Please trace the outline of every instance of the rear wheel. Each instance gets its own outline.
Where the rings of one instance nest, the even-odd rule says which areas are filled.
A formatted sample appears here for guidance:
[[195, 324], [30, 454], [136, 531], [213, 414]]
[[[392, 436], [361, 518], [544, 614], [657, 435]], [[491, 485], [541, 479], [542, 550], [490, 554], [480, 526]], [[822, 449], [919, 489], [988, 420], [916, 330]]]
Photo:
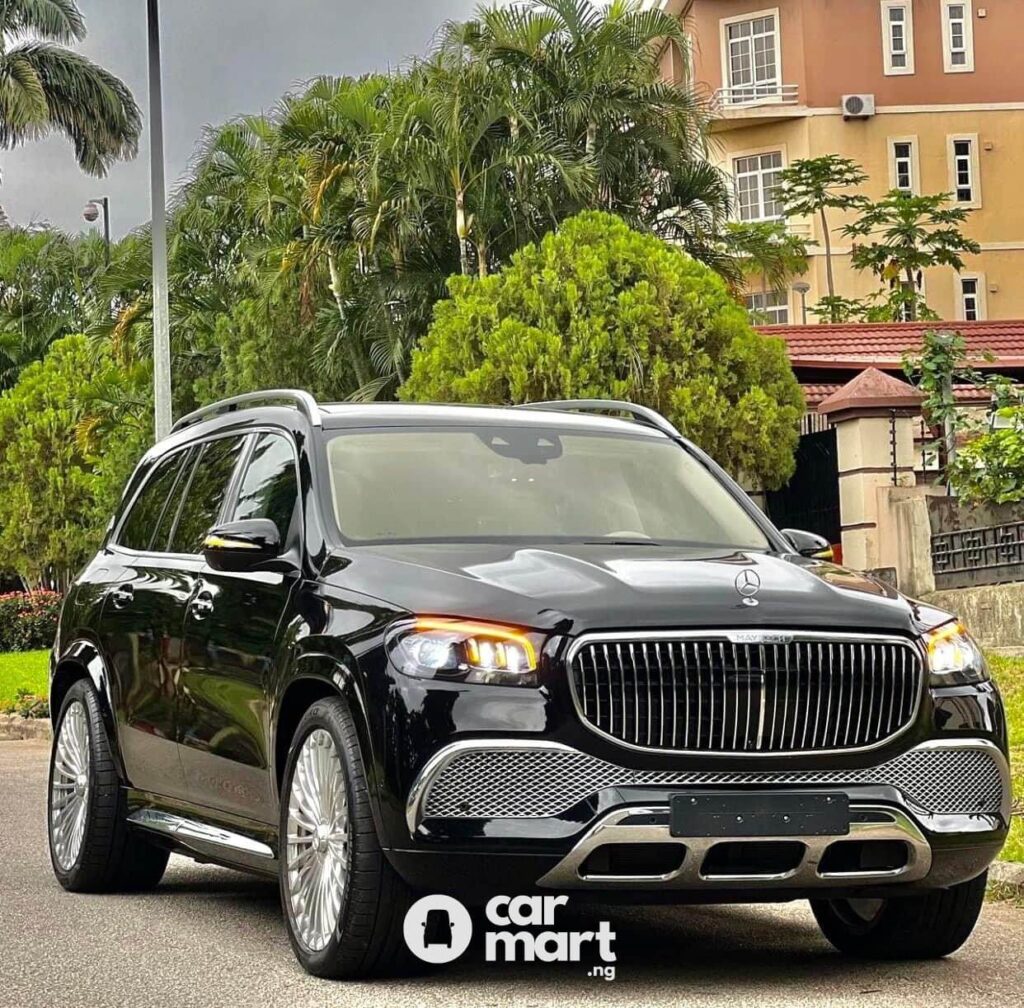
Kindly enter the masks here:
[[381, 852], [374, 824], [358, 738], [348, 705], [339, 697], [315, 702], [300, 722], [291, 746], [282, 789], [280, 833], [280, 884], [290, 942], [302, 966], [313, 975], [335, 979], [407, 973], [414, 964], [403, 938], [404, 916], [413, 899], [410, 891]]
[[840, 951], [860, 957], [891, 960], [941, 958], [957, 950], [969, 937], [978, 919], [984, 899], [987, 872], [977, 878], [949, 888], [919, 895], [879, 899], [861, 899], [811, 900], [812, 911], [825, 937]]
[[168, 862], [168, 851], [150, 843], [128, 827], [126, 804], [96, 692], [90, 682], [81, 679], [70, 687], [58, 716], [51, 754], [48, 794], [48, 831], [51, 860], [56, 878], [66, 890], [88, 892], [137, 891], [158, 885]]

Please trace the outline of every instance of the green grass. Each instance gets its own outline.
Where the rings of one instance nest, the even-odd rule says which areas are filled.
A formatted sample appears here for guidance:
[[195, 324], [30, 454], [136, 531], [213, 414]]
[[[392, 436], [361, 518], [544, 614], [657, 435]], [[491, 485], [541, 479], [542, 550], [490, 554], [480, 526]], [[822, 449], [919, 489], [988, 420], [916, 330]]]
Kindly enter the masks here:
[[1009, 658], [989, 655], [989, 664], [993, 677], [998, 684], [1006, 705], [1008, 719], [1012, 769], [1013, 773], [1014, 815], [1010, 835], [1001, 855], [1002, 859], [1024, 862], [1024, 658]]
[[48, 669], [49, 651], [42, 650], [30, 652], [0, 653], [0, 711], [7, 709], [14, 701], [19, 690], [24, 689], [35, 695], [46, 697], [48, 690]]

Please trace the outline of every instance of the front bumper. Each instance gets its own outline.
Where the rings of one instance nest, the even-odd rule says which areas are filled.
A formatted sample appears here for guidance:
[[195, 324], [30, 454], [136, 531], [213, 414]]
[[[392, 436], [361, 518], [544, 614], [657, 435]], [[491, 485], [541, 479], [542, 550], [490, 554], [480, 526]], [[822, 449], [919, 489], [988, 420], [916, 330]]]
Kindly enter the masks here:
[[[958, 738], [926, 741], [874, 767], [860, 769], [726, 772], [630, 770], [558, 742], [493, 738], [458, 741], [443, 748], [423, 767], [410, 791], [406, 811], [411, 850], [393, 851], [393, 861], [413, 884], [437, 885], [431, 863], [442, 851], [449, 868], [461, 858], [470, 866], [481, 853], [485, 872], [503, 862], [503, 879], [518, 878], [543, 888], [582, 890], [705, 894], [706, 898], [787, 898], [812, 892], [941, 887], [978, 875], [998, 852], [1009, 824], [1011, 794], [1008, 763], [997, 745], [985, 739]], [[731, 838], [671, 837], [667, 820], [671, 796], [703, 790], [837, 790], [849, 795], [851, 831], [841, 836]], [[594, 867], [593, 852], [610, 845], [635, 850], [645, 845], [678, 847], [676, 862], [642, 871], [620, 870], [611, 874]], [[789, 845], [785, 864], [768, 859], [754, 868], [714, 867], [714, 849], [732, 843]], [[835, 858], [840, 847], [863, 841], [873, 850], [880, 844], [901, 845], [906, 851], [897, 862], [853, 864]], [[803, 848], [793, 856], [794, 841]]]

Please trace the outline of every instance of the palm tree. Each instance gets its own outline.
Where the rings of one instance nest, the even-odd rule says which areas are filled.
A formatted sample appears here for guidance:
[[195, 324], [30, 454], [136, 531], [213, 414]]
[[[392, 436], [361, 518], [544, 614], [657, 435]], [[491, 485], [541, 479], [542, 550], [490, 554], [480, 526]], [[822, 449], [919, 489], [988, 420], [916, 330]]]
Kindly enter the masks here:
[[128, 88], [119, 78], [64, 45], [82, 40], [86, 34], [83, 18], [74, 0], [0, 0], [0, 147], [8, 148], [58, 132], [72, 141], [78, 162], [84, 171], [102, 176], [114, 161], [135, 156], [141, 128], [141, 114]]
[[476, 48], [490, 62], [504, 67], [512, 75], [513, 91], [532, 116], [596, 163], [597, 187], [585, 206], [613, 210], [635, 223], [649, 212], [652, 186], [661, 175], [689, 162], [706, 160], [706, 132], [711, 115], [707, 100], [689, 79], [668, 83], [661, 78], [659, 59], [665, 44], [673, 45], [681, 52], [683, 66], [689, 66], [690, 43], [678, 17], [657, 9], [643, 9], [638, 0], [615, 0], [606, 7], [584, 0], [545, 0], [479, 11]]

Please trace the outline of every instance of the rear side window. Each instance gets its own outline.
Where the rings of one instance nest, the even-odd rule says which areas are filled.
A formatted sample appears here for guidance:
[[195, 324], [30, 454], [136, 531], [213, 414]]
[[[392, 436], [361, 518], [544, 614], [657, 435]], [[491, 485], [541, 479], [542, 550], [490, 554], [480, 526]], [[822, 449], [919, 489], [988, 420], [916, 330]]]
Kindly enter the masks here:
[[230, 520], [265, 518], [275, 522], [283, 543], [288, 536], [298, 495], [295, 455], [290, 441], [285, 436], [274, 434], [261, 434], [257, 440], [239, 487], [238, 500]]
[[218, 517], [232, 475], [242, 449], [244, 438], [237, 436], [216, 439], [205, 443], [189, 480], [169, 549], [171, 553], [197, 554], [201, 551], [203, 539]]
[[131, 508], [118, 536], [118, 543], [127, 548], [143, 552], [149, 550], [154, 537], [154, 531], [160, 524], [166, 511], [175, 511], [174, 505], [169, 505], [170, 498], [177, 499], [173, 492], [182, 471], [187, 452], [179, 452], [159, 461]]
[[178, 514], [182, 497], [189, 481], [190, 474], [196, 458], [201, 450], [201, 446], [193, 446], [180, 453], [185, 461], [179, 471], [177, 479], [166, 504], [150, 545], [151, 551], [162, 552], [167, 551], [169, 538]]

